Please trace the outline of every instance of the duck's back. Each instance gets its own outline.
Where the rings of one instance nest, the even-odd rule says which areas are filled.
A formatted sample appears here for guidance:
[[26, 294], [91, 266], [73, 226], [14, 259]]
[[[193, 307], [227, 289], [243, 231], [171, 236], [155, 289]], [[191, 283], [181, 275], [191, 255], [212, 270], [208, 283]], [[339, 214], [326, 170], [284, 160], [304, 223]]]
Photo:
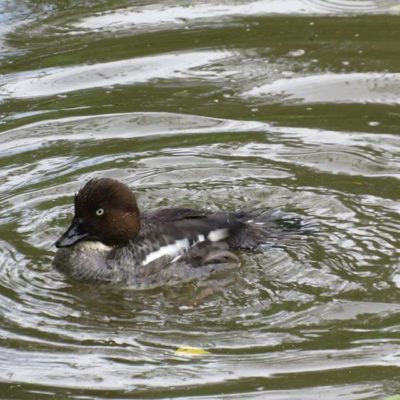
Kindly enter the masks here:
[[143, 237], [156, 233], [172, 241], [187, 238], [192, 241], [213, 243], [225, 241], [231, 249], [240, 249], [255, 250], [258, 246], [266, 244], [277, 244], [276, 242], [291, 233], [303, 233], [305, 226], [301, 218], [292, 213], [288, 213], [273, 209], [258, 208], [231, 212], [216, 212], [202, 211], [186, 208], [166, 208], [146, 212], [142, 214], [143, 227], [141, 232]]

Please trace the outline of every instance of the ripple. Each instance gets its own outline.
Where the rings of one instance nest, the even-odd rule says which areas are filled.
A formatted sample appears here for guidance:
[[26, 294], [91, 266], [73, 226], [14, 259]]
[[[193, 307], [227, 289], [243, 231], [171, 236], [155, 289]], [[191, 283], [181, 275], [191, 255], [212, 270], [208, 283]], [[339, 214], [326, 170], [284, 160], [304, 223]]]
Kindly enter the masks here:
[[[349, 384], [343, 387], [341, 385], [317, 386], [313, 388], [300, 388], [293, 390], [281, 390], [267, 389], [260, 385], [254, 389], [258, 392], [252, 393], [248, 392], [239, 394], [232, 394], [224, 395], [224, 399], [229, 400], [233, 400], [242, 399], [244, 394], [248, 400], [262, 400], [266, 398], [273, 400], [296, 400], [300, 399], [317, 400], [321, 399], [321, 394], [322, 392], [325, 400], [335, 400], [338, 398], [345, 400], [356, 400], [369, 399], [373, 396], [378, 397], [381, 393], [377, 385], [367, 385]], [[203, 395], [204, 400], [211, 400], [215, 399], [216, 393], [213, 396]], [[187, 397], [188, 400], [195, 400], [195, 396]]]
[[[42, 121], [4, 132], [0, 139], [2, 148], [0, 155], [4, 157], [40, 149], [68, 142], [85, 141], [90, 145], [93, 140], [156, 138], [167, 135], [171, 136], [222, 133], [227, 131], [236, 133], [245, 132], [252, 132], [271, 139], [232, 147], [216, 146], [207, 150], [219, 157], [233, 154], [239, 157], [257, 156], [261, 159], [298, 164], [307, 167], [313, 167], [325, 172], [376, 177], [382, 176], [399, 178], [399, 151], [400, 145], [398, 136], [390, 134], [382, 134], [378, 135], [360, 132], [337, 132], [303, 128], [271, 127], [268, 123], [209, 118], [199, 116], [165, 113], [125, 113], [85, 117], [73, 117], [55, 120]], [[28, 166], [31, 180], [41, 177], [50, 169], [69, 171], [72, 158], [61, 156], [35, 162], [36, 169]], [[22, 176], [24, 166], [16, 169], [14, 165], [10, 170], [4, 169], [3, 179], [13, 177], [12, 184], [18, 185], [17, 175]], [[91, 165], [108, 162], [115, 156], [99, 156], [91, 159]], [[194, 152], [174, 149], [174, 154], [180, 157]], [[87, 161], [79, 161], [80, 165], [87, 165]], [[167, 162], [166, 158], [160, 161], [160, 165]], [[279, 142], [285, 137], [286, 143]], [[121, 154], [121, 162], [125, 156]], [[147, 164], [150, 159], [146, 156]]]
[[366, 73], [332, 74], [326, 74], [286, 79], [280, 79], [248, 91], [243, 95], [254, 97], [270, 97], [270, 102], [279, 101], [290, 103], [362, 103], [393, 104], [400, 104], [398, 93], [400, 89], [400, 74], [394, 73]]
[[[39, 149], [59, 142], [92, 141], [96, 139], [123, 139], [153, 137], [182, 134], [196, 134], [228, 131], [233, 132], [262, 131], [270, 125], [266, 123], [251, 121], [228, 120], [191, 115], [152, 112], [154, 113], [133, 113], [111, 114], [96, 116], [72, 117], [50, 120], [46, 120], [30, 124], [3, 132], [0, 138], [1, 147], [0, 156], [7, 156]], [[62, 156], [57, 158], [56, 163], [61, 162], [66, 159]]]
[[156, 4], [150, 6], [126, 8], [107, 12], [85, 18], [72, 25], [76, 29], [85, 31], [90, 30], [97, 31], [131, 29], [137, 30], [150, 29], [154, 30], [169, 29], [173, 27], [183, 27], [193, 22], [202, 21], [216, 21], [219, 25], [222, 18], [226, 19], [241, 16], [284, 15], [319, 15], [384, 14], [397, 14], [399, 10], [397, 2], [393, 1], [384, 2], [380, 1], [362, 0], [349, 2], [344, 0], [339, 1], [317, 0], [292, 0], [283, 2], [278, 0], [261, 0], [255, 1], [237, 2], [233, 5], [220, 2], [204, 3], [197, 3], [189, 6], [181, 5], [168, 6]]
[[[354, 199], [352, 195], [318, 187], [294, 188], [291, 182], [298, 172], [292, 167], [308, 163], [291, 156], [307, 146], [322, 147], [338, 140], [334, 137], [326, 138], [317, 130], [297, 130], [260, 123], [161, 113], [132, 113], [45, 121], [5, 132], [2, 136], [3, 143], [22, 152], [26, 150], [18, 141], [28, 137], [47, 141], [50, 151], [37, 153], [29, 168], [18, 168], [19, 180], [4, 182], [7, 192], [1, 196], [2, 206], [0, 232], [11, 232], [0, 245], [1, 259], [6, 262], [1, 272], [2, 336], [7, 340], [0, 353], [3, 366], [13, 373], [3, 378], [5, 382], [25, 384], [36, 382], [50, 390], [67, 387], [72, 392], [108, 390], [116, 394], [122, 391], [177, 393], [184, 390], [186, 397], [196, 393], [196, 386], [215, 394], [236, 384], [257, 395], [250, 381], [255, 380], [263, 395], [296, 397], [290, 389], [277, 392], [262, 387], [260, 382], [296, 378], [300, 374], [305, 379], [335, 371], [335, 379], [329, 390], [332, 399], [339, 392], [348, 373], [375, 367], [398, 368], [398, 346], [383, 330], [400, 311], [395, 301], [384, 303], [378, 300], [384, 286], [370, 286], [370, 276], [384, 283], [388, 268], [377, 271], [374, 259], [382, 249], [393, 251], [397, 224], [388, 222], [395, 203], [386, 200], [384, 207], [371, 196]], [[229, 274], [189, 285], [156, 291], [136, 292], [71, 283], [50, 268], [51, 244], [66, 224], [71, 208], [71, 195], [93, 172], [121, 178], [135, 187], [142, 207], [185, 204], [217, 209], [255, 203], [300, 210], [319, 221], [319, 237], [293, 249], [272, 249], [267, 254], [243, 255], [243, 267]], [[196, 361], [176, 357], [175, 350], [182, 345], [206, 348], [210, 354]], [[348, 398], [365, 398], [373, 384], [347, 386]], [[335, 132], [353, 152], [357, 154], [360, 143], [352, 134]], [[332, 345], [333, 328], [343, 324], [341, 350]], [[374, 226], [367, 226], [364, 220], [374, 214], [379, 221], [380, 237], [375, 239]], [[313, 385], [301, 390], [309, 399], [325, 388]], [[390, 149], [393, 137], [387, 134], [378, 149]], [[360, 297], [366, 292], [376, 300], [355, 301], [346, 297]], [[145, 146], [137, 142], [130, 152], [126, 140], [148, 140]], [[60, 144], [80, 140], [81, 146], [70, 149]], [[97, 141], [95, 153], [90, 152], [94, 127]], [[365, 134], [361, 142], [374, 144], [373, 135]], [[377, 320], [368, 330], [364, 329], [366, 318]], [[277, 154], [285, 154], [285, 162], [277, 161]], [[163, 141], [167, 134], [180, 140]], [[368, 342], [372, 329], [375, 342]], [[183, 145], [183, 136], [191, 145]]]
[[1, 2], [0, 5], [0, 59], [6, 58], [6, 57], [18, 52], [10, 47], [7, 39], [7, 35], [23, 24], [33, 20], [29, 14], [29, 5], [25, 3], [20, 3], [17, 5], [12, 2]]
[[201, 51], [193, 52], [158, 55], [89, 65], [74, 66], [59, 68], [52, 68], [7, 75], [2, 78], [6, 83], [0, 86], [0, 97], [10, 98], [26, 98], [56, 95], [81, 90], [102, 87], [109, 88], [116, 85], [123, 85], [146, 82], [155, 79], [177, 79], [202, 77], [201, 67], [229, 56], [228, 52]]

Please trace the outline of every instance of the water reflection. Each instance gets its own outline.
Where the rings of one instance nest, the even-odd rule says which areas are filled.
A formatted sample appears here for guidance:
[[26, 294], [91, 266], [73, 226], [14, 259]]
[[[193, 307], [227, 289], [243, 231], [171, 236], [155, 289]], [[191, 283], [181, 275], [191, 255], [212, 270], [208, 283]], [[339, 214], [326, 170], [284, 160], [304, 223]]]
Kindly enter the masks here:
[[275, 100], [288, 102], [317, 103], [370, 103], [399, 104], [399, 99], [398, 94], [400, 83], [400, 74], [372, 73], [328, 74], [278, 80], [260, 87], [255, 88], [244, 94], [250, 96], [261, 96], [267, 98], [267, 101]]
[[[216, 61], [228, 55], [223, 52], [208, 52], [204, 52], [161, 55], [136, 59], [115, 61], [108, 63], [99, 63], [92, 66], [76, 66], [68, 68], [40, 70], [28, 73], [13, 75], [7, 77], [8, 82], [0, 87], [0, 96], [19, 98], [47, 96], [100, 87], [104, 87], [110, 89], [115, 85], [143, 83], [156, 78], [168, 79], [177, 78], [186, 79], [203, 77], [200, 67]], [[199, 68], [197, 75], [194, 68]]]
[[[119, 2], [92, 2], [93, 9], [70, 2], [27, 3], [29, 18], [21, 18], [10, 2], [4, 18], [8, 31], [2, 33], [6, 62], [1, 66], [0, 143], [0, 359], [5, 373], [0, 380], [2, 395], [12, 398], [104, 398], [148, 397], [223, 398], [276, 399], [323, 398], [368, 399], [399, 392], [398, 296], [399, 282], [399, 193], [398, 78], [395, 48], [399, 6], [393, 1], [299, 1], [272, 1], [157, 4], [147, 1], [135, 6]], [[95, 175], [121, 179], [135, 190], [142, 209], [176, 205], [217, 210], [264, 205], [298, 213], [316, 222], [317, 232], [289, 246], [274, 248], [262, 254], [241, 254], [241, 267], [184, 285], [148, 291], [121, 290], [76, 283], [51, 269], [55, 241], [71, 217], [72, 197], [84, 181]], [[174, 353], [181, 345], [207, 349], [206, 356], [190, 358]]]
[[[395, 13], [400, 11], [397, 2], [393, 1], [384, 2], [367, 0], [354, 2], [345, 1], [309, 0], [292, 0], [283, 2], [278, 0], [260, 0], [258, 1], [250, 1], [230, 3], [213, 1], [214, 2], [176, 5], [153, 4], [142, 7], [124, 8], [88, 17], [72, 25], [76, 28], [81, 29], [83, 33], [89, 30], [102, 31], [106, 30], [117, 31], [124, 29], [132, 29], [137, 30], [148, 29], [155, 30], [182, 27], [195, 23], [229, 24], [231, 19], [240, 16], [277, 15], [337, 15]], [[77, 32], [72, 31], [75, 35]]]

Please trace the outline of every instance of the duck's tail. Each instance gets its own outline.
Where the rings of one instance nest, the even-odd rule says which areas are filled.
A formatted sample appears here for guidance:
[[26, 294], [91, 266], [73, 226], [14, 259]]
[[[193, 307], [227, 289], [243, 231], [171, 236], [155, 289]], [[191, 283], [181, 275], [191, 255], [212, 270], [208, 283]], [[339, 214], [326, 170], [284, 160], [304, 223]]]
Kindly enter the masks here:
[[230, 247], [237, 248], [257, 250], [257, 248], [272, 247], [286, 247], [295, 241], [305, 237], [305, 235], [314, 232], [314, 227], [311, 221], [305, 219], [296, 214], [274, 209], [256, 208], [258, 209], [244, 210], [236, 212], [236, 216], [243, 224], [243, 228], [237, 235], [233, 235], [230, 239]]

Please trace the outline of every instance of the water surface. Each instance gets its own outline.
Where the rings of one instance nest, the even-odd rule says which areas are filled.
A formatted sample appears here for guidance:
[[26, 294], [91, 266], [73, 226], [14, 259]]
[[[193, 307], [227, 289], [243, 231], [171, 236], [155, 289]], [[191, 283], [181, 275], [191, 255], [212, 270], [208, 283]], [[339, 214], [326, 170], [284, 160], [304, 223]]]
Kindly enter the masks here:
[[[400, 109], [399, 46], [400, 8], [397, 1], [260, 0], [256, 1], [161, 2], [87, 1], [3, 2], [0, 9], [0, 391], [5, 398], [120, 399], [124, 398], [249, 399], [380, 399], [400, 392], [400, 250], [400, 137], [398, 133]], [[66, 227], [72, 212], [72, 195], [93, 175], [118, 178], [135, 189], [141, 209], [179, 205], [217, 210], [256, 206], [272, 207], [301, 214], [319, 226], [316, 233], [285, 247], [273, 248], [263, 254], [241, 254], [241, 266], [188, 284], [144, 292], [92, 286], [71, 281], [52, 269], [53, 243]], [[209, 353], [195, 357], [175, 353], [182, 346], [200, 347]]]

